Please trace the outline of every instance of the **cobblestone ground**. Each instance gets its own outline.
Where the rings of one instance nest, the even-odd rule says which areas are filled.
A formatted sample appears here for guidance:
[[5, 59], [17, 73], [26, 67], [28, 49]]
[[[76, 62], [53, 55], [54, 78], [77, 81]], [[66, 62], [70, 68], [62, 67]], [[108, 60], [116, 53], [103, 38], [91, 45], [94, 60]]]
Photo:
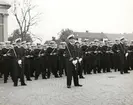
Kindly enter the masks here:
[[28, 86], [24, 87], [20, 86], [16, 87], [13, 87], [10, 79], [7, 84], [4, 84], [2, 80], [0, 80], [0, 105], [133, 105], [133, 70], [130, 74], [126, 74], [122, 75], [121, 76], [119, 72], [105, 73], [107, 74], [99, 74], [87, 75], [86, 74], [85, 79], [80, 79], [80, 84], [83, 84], [83, 87], [73, 87], [73, 85], [71, 89], [66, 88], [66, 79], [65, 77], [61, 78], [53, 78], [46, 80], [44, 80], [40, 79], [36, 81], [34, 80], [30, 82], [27, 82]]

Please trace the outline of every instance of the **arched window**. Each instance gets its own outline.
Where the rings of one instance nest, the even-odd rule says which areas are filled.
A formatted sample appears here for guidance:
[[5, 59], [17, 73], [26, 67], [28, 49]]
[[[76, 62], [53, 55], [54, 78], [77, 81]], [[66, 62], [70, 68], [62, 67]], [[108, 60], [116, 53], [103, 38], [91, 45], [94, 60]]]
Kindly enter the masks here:
[[4, 18], [3, 14], [0, 14], [0, 42], [3, 41], [4, 37]]

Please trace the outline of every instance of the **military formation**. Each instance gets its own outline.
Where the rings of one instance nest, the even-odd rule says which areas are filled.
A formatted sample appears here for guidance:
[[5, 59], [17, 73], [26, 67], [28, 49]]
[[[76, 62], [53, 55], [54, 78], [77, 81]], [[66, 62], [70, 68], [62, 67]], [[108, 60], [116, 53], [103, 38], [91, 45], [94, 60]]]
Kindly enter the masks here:
[[38, 79], [41, 74], [42, 79], [50, 79], [52, 74], [55, 78], [61, 78], [62, 76], [66, 76], [67, 78], [67, 88], [71, 88], [72, 77], [74, 81], [74, 85], [80, 87], [83, 85], [79, 84], [79, 78], [84, 79], [83, 75], [92, 74], [103, 73], [112, 72], [114, 69], [114, 72], [118, 71], [121, 73], [119, 74], [129, 73], [129, 70], [133, 70], [133, 41], [129, 42], [123, 37], [119, 39], [116, 39], [115, 42], [112, 42], [107, 39], [103, 39], [103, 41], [98, 41], [100, 40], [96, 39], [93, 41], [89, 41], [89, 39], [86, 39], [81, 42], [78, 41], [74, 36], [75, 35], [71, 35], [67, 37], [67, 42], [61, 42], [57, 45], [56, 41], [51, 41], [50, 40], [48, 44], [41, 45], [43, 44], [37, 43], [36, 45], [32, 43], [23, 41], [22, 43], [20, 39], [12, 43], [8, 41], [0, 43], [0, 78], [4, 78], [4, 83], [8, 83], [8, 78], [11, 77], [14, 86], [18, 86], [18, 82], [20, 82], [22, 86], [28, 85], [24, 82], [27, 81], [32, 81], [32, 79], [38, 80]]

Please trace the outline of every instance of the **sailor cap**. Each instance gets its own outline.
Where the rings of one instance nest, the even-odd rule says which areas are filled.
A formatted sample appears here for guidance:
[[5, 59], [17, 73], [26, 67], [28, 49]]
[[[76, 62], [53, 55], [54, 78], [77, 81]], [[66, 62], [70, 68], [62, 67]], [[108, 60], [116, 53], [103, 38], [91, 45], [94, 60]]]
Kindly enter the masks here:
[[74, 39], [75, 38], [73, 34], [72, 34], [68, 36], [67, 39]]
[[100, 40], [96, 39], [95, 38], [94, 42], [98, 42]]
[[125, 38], [126, 37], [121, 37], [120, 40], [124, 40]]

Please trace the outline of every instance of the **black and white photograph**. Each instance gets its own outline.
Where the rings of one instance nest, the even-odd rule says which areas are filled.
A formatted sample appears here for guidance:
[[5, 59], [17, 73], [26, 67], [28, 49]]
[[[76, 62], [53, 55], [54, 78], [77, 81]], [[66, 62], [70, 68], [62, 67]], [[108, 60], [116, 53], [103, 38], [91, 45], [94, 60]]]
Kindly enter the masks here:
[[0, 0], [0, 105], [133, 105], [133, 0]]

